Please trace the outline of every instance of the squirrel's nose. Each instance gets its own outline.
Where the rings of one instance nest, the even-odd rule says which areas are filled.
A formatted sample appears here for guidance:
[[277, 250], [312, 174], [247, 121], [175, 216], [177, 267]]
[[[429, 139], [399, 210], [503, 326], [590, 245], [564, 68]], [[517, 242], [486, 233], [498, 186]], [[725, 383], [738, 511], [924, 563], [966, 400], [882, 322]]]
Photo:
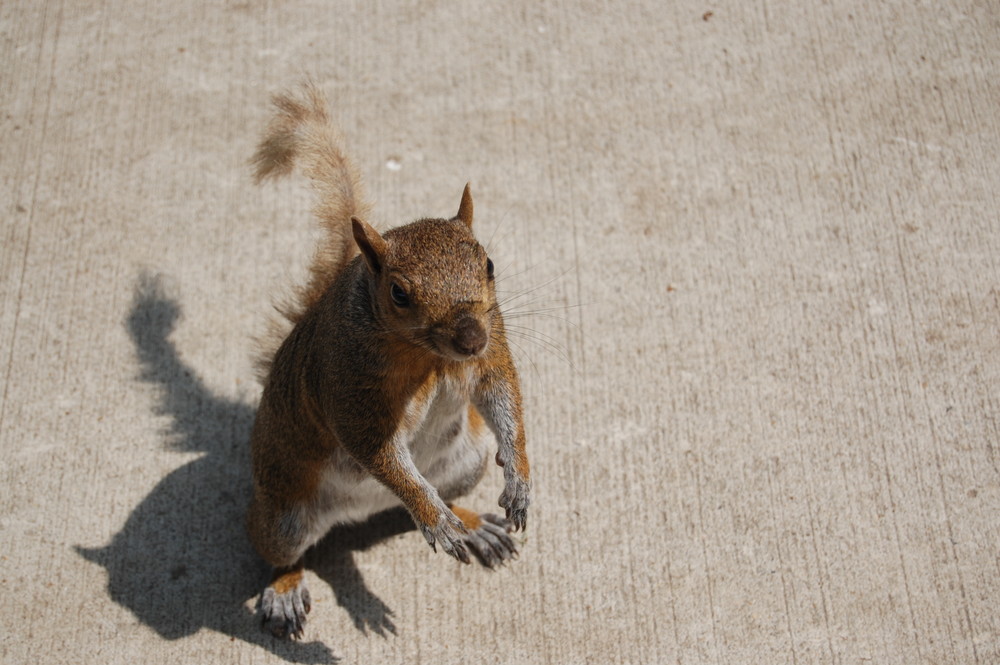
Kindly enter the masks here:
[[452, 344], [456, 351], [464, 355], [474, 356], [482, 352], [486, 346], [487, 340], [487, 335], [481, 323], [472, 317], [466, 316], [459, 321], [455, 328]]

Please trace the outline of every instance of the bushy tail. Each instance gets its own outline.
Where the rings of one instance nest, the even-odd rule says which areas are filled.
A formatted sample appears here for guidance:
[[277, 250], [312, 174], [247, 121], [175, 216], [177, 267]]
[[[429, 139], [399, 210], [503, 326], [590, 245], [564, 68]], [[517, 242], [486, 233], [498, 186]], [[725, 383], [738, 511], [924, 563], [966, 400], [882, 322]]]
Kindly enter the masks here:
[[371, 207], [364, 193], [359, 172], [342, 150], [340, 134], [331, 122], [325, 97], [312, 83], [304, 83], [297, 94], [287, 93], [275, 96], [273, 101], [276, 111], [253, 158], [256, 182], [289, 174], [297, 166], [309, 179], [317, 195], [317, 202], [313, 210], [323, 229], [323, 236], [312, 259], [309, 282], [297, 290], [291, 301], [277, 307], [287, 322], [285, 326], [276, 325], [261, 351], [258, 367], [261, 378], [266, 377], [273, 354], [289, 329], [287, 324], [295, 325], [310, 307], [317, 302], [342, 269], [358, 252], [351, 230], [351, 216], [368, 219]]

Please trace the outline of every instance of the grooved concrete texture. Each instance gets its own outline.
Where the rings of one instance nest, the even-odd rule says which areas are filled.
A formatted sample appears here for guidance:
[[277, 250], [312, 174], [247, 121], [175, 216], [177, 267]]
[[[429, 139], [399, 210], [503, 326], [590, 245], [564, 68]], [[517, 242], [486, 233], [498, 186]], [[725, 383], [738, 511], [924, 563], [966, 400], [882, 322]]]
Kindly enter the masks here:
[[[993, 2], [462, 2], [8, 2], [0, 6], [0, 208], [0, 659], [5, 663], [848, 663], [1000, 663], [1000, 473], [997, 456], [1000, 367], [1000, 10]], [[342, 534], [318, 554], [309, 575], [315, 602], [303, 643], [276, 643], [258, 632], [250, 611], [265, 572], [242, 533], [248, 478], [246, 442], [257, 395], [249, 357], [273, 299], [302, 276], [313, 238], [309, 193], [296, 181], [255, 188], [246, 165], [275, 93], [305, 74], [326, 90], [385, 225], [455, 212], [464, 182], [472, 181], [480, 234], [497, 263], [524, 381], [536, 500], [521, 560], [496, 574], [458, 565], [394, 523]], [[501, 476], [495, 469], [466, 504], [494, 508]]]

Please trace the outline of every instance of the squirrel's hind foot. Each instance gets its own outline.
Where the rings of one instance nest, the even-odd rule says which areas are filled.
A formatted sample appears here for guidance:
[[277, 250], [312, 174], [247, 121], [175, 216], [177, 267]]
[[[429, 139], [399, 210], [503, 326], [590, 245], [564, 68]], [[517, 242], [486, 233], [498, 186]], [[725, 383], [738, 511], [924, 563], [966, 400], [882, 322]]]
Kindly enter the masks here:
[[258, 606], [262, 630], [280, 638], [301, 639], [307, 614], [311, 609], [311, 598], [304, 581], [302, 567], [276, 572], [271, 582], [262, 593]]
[[488, 568], [493, 569], [518, 557], [517, 545], [510, 534], [514, 526], [509, 520], [494, 514], [480, 514], [452, 505], [452, 510], [463, 522], [468, 532], [464, 538], [465, 543], [482, 565]]

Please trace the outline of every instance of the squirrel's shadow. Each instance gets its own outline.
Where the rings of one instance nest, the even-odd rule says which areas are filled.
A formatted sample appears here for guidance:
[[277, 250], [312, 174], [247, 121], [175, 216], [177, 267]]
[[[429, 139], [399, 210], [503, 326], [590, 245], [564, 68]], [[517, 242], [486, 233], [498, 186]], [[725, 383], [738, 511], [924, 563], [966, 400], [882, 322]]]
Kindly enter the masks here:
[[[249, 441], [255, 410], [250, 404], [214, 395], [181, 359], [169, 336], [180, 314], [179, 304], [165, 295], [158, 278], [143, 276], [139, 281], [126, 324], [141, 365], [139, 380], [158, 386], [160, 395], [156, 413], [171, 419], [166, 432], [169, 449], [203, 455], [166, 476], [132, 512], [123, 528], [104, 548], [75, 548], [84, 558], [107, 568], [109, 596], [166, 639], [179, 639], [206, 628], [265, 647], [291, 662], [322, 663], [338, 660], [321, 641], [303, 643], [275, 640], [262, 632], [247, 603], [266, 585], [268, 569], [252, 549], [244, 530], [244, 512], [250, 496]], [[353, 553], [414, 527], [402, 510], [379, 515], [363, 525], [333, 531], [307, 555], [307, 565], [329, 584], [358, 629], [382, 635], [395, 631], [391, 610], [368, 589], [353, 559]]]

